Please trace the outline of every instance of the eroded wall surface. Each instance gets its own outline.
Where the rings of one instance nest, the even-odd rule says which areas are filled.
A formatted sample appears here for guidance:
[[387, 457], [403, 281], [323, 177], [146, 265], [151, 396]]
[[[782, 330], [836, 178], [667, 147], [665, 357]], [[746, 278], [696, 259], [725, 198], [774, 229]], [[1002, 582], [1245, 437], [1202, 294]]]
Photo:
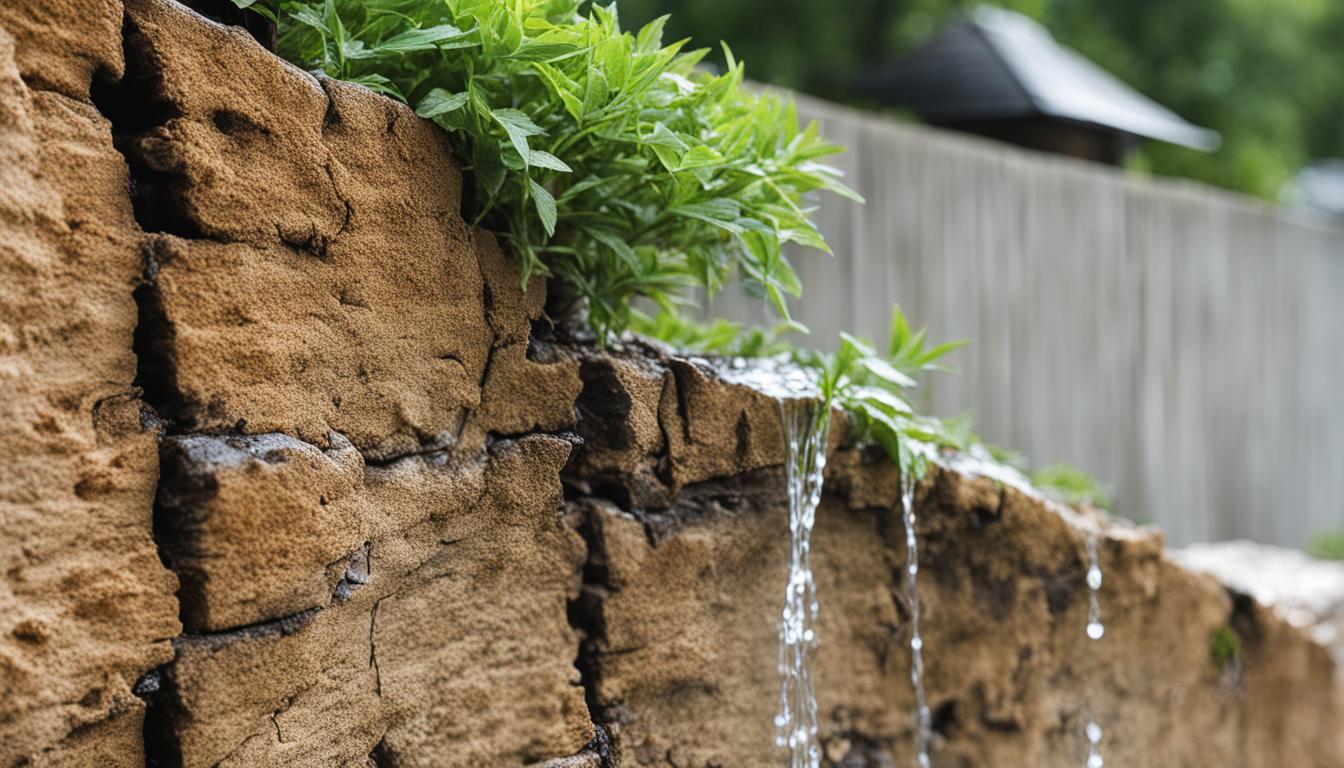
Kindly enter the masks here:
[[[220, 25], [171, 0], [15, 1], [0, 7], [0, 479], [0, 766], [774, 766], [776, 630], [788, 550], [778, 409], [766, 396], [720, 380], [706, 363], [636, 343], [604, 351], [547, 339], [542, 283], [526, 289], [496, 239], [461, 220], [461, 174], [444, 136], [405, 107], [356, 87], [319, 79], [279, 60], [240, 28]], [[1269, 611], [1167, 561], [1156, 533], [1119, 526], [971, 475], [938, 468], [919, 486], [921, 590], [937, 765], [1077, 765], [1083, 757], [1083, 701], [1105, 722], [1107, 758], [1123, 765], [1344, 765], [1340, 706], [1330, 654]], [[884, 458], [848, 447], [838, 426], [813, 554], [823, 608], [816, 676], [827, 764], [887, 767], [909, 761], [912, 718], [898, 474]], [[1107, 637], [1086, 641], [1085, 538], [1100, 536]], [[1241, 654], [1221, 665], [1210, 657], [1209, 636], [1225, 626], [1240, 637]]]

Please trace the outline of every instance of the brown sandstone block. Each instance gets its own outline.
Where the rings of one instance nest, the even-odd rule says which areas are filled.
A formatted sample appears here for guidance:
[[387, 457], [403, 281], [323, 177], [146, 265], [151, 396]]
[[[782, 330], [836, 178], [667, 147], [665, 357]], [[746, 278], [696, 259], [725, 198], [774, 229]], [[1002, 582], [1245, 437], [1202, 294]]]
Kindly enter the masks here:
[[[369, 538], [361, 576], [319, 607], [275, 621], [180, 639], [159, 727], [178, 748], [184, 765], [324, 765], [357, 763], [376, 750], [396, 757], [396, 765], [469, 766], [528, 763], [578, 753], [593, 735], [574, 661], [578, 645], [566, 618], [568, 601], [576, 592], [584, 551], [581, 540], [561, 521], [559, 474], [569, 452], [568, 443], [548, 436], [496, 443], [487, 461], [456, 462], [443, 453], [404, 458], [384, 466], [367, 466], [348, 496]], [[289, 475], [291, 484], [309, 492], [317, 478], [341, 475], [336, 467], [319, 467], [325, 456], [288, 447], [294, 470], [263, 465], [251, 473]], [[273, 584], [291, 583], [299, 595], [331, 576], [317, 555], [262, 572]], [[220, 477], [220, 505], [226, 495], [240, 502], [247, 471], [217, 459], [204, 465]], [[211, 575], [243, 565], [265, 567], [249, 551], [220, 564], [202, 558], [202, 565]], [[298, 542], [307, 538], [300, 523], [292, 532], [279, 525], [267, 537]]]
[[157, 502], [155, 532], [162, 556], [180, 578], [184, 625], [188, 632], [211, 632], [272, 620], [327, 605], [347, 572], [356, 580], [368, 569], [364, 544], [369, 528], [359, 494], [364, 482], [364, 462], [347, 440], [337, 434], [327, 452], [284, 435], [219, 437], [200, 435], [167, 438], [162, 448], [163, 478]]
[[747, 474], [763, 468], [782, 465], [783, 452], [778, 402], [761, 392], [720, 379], [705, 360], [677, 357], [637, 343], [627, 350], [609, 353], [592, 350], [575, 350], [583, 386], [578, 398], [579, 430], [585, 441], [571, 468], [575, 477], [605, 489], [619, 488], [632, 506], [655, 509], [672, 507], [681, 489], [692, 484]]

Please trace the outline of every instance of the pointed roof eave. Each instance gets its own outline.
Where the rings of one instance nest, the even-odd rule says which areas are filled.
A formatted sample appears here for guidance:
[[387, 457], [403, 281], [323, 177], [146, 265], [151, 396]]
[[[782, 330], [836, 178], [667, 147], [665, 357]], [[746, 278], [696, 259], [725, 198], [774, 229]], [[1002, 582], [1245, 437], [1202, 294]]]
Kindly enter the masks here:
[[1042, 25], [1022, 15], [989, 6], [980, 6], [973, 14], [972, 21], [989, 46], [1042, 114], [1103, 127], [1204, 151], [1214, 151], [1222, 140], [1216, 132], [1193, 125], [1165, 107], [1141, 94], [1077, 52], [1060, 45]]

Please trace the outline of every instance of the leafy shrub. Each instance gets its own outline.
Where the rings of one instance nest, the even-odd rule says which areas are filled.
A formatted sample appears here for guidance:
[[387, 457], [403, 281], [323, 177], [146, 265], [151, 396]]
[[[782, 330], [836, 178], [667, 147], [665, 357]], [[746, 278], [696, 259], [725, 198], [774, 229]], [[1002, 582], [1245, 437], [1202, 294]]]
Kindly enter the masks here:
[[579, 0], [233, 0], [277, 21], [279, 53], [293, 62], [401, 99], [449, 132], [472, 184], [467, 216], [506, 237], [526, 276], [538, 271], [554, 275], [588, 299], [590, 323], [603, 339], [629, 325], [631, 299], [643, 295], [671, 311], [691, 285], [716, 291], [737, 273], [787, 321], [786, 295], [799, 296], [800, 283], [780, 249], [786, 241], [826, 249], [804, 206], [804, 194], [825, 188], [856, 199], [835, 170], [816, 161], [840, 150], [820, 138], [814, 125], [800, 131], [792, 102], [772, 94], [743, 91], [743, 68], [725, 48], [727, 71], [715, 77], [695, 67], [706, 51], [682, 51], [685, 41], [662, 45], [664, 16], [631, 35], [620, 30], [615, 6], [594, 5], [582, 16]]
[[1320, 534], [1312, 538], [1308, 551], [1312, 556], [1323, 559], [1336, 560], [1344, 560], [1344, 529], [1341, 529]]

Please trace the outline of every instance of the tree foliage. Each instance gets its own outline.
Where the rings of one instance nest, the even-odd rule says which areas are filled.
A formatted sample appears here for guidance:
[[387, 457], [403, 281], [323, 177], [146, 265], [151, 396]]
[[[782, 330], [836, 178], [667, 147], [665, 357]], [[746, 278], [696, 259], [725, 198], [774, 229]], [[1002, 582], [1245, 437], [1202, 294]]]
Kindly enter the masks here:
[[[1133, 160], [1137, 168], [1159, 174], [1184, 176], [1275, 200], [1287, 182], [1309, 159], [1344, 155], [1344, 4], [1335, 0], [997, 0], [996, 4], [1024, 13], [1043, 22], [1060, 42], [1075, 48], [1131, 85], [1194, 123], [1220, 131], [1223, 146], [1212, 155], [1156, 142], [1148, 142]], [[856, 73], [923, 43], [967, 4], [957, 0], [838, 0], [828, 3], [782, 0], [621, 0], [623, 12], [635, 19], [676, 8], [669, 30], [703, 39], [729, 39], [751, 63], [757, 78], [842, 101]]]

